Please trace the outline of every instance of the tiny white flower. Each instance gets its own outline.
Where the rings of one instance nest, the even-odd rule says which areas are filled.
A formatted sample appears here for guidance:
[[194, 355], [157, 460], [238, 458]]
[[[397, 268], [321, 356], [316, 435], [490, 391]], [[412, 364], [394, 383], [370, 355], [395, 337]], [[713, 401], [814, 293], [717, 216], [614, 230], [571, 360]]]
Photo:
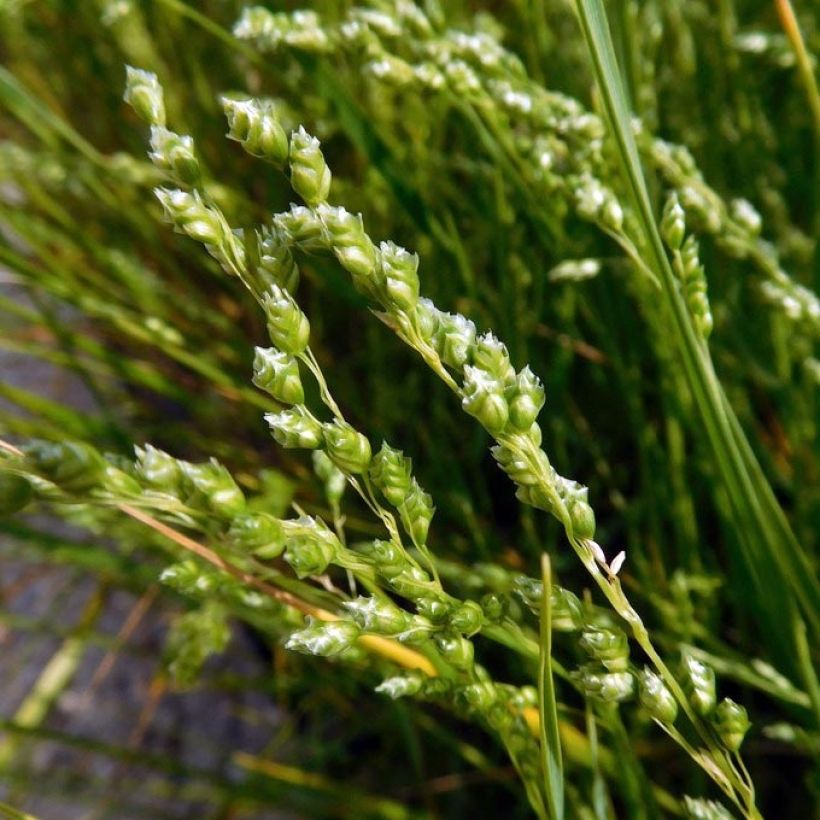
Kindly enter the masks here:
[[624, 563], [626, 556], [625, 551], [620, 551], [613, 559], [610, 564], [609, 569], [611, 575], [616, 577]]
[[599, 544], [593, 540], [588, 540], [587, 543], [595, 559], [600, 563], [606, 565], [606, 558], [605, 554], [603, 550]]

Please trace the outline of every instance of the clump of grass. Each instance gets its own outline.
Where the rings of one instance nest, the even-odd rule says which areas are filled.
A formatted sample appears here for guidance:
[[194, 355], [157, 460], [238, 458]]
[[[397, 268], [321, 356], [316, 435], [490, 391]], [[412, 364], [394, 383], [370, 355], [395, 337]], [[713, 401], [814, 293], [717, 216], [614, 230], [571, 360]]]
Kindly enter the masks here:
[[[113, 111], [111, 78], [101, 78], [79, 57], [63, 81], [69, 103], [62, 110], [42, 89], [50, 59], [40, 48], [14, 50], [0, 92], [16, 124], [15, 141], [3, 145], [12, 196], [0, 215], [14, 241], [0, 258], [34, 296], [33, 308], [4, 300], [18, 351], [71, 368], [94, 395], [99, 412], [91, 418], [8, 385], [2, 395], [27, 414], [4, 410], [0, 502], [7, 516], [35, 504], [128, 544], [136, 527], [151, 534], [153, 575], [190, 604], [168, 635], [166, 666], [182, 688], [229, 642], [231, 623], [246, 622], [266, 640], [309, 658], [287, 657], [294, 689], [310, 693], [313, 672], [320, 667], [351, 703], [373, 690], [397, 703], [375, 727], [385, 744], [401, 737], [414, 762], [412, 797], [405, 808], [394, 797], [407, 783], [398, 757], [356, 754], [343, 744], [311, 749], [329, 776], [355, 761], [364, 789], [351, 788], [343, 812], [436, 812], [436, 793], [427, 780], [452, 768], [514, 773], [514, 812], [561, 816], [759, 816], [779, 798], [782, 782], [771, 771], [764, 737], [804, 759], [809, 773], [820, 714], [814, 647], [820, 621], [811, 522], [817, 507], [814, 344], [820, 327], [820, 302], [808, 285], [817, 218], [793, 207], [801, 183], [783, 183], [796, 169], [813, 168], [815, 150], [791, 151], [812, 132], [811, 112], [790, 111], [789, 128], [770, 129], [774, 109], [766, 88], [741, 70], [747, 25], [765, 25], [744, 3], [701, 14], [676, 3], [615, 4], [609, 21], [599, 0], [511, 9], [505, 20], [401, 2], [276, 13], [260, 6], [236, 10], [232, 35], [215, 10], [163, 0], [144, 13], [131, 4], [107, 5], [76, 24], [99, 35], [108, 28], [126, 67], [125, 100], [147, 126], [150, 163], [129, 152], [140, 130], [124, 110]], [[3, 24], [37, 45], [36, 27], [55, 20], [9, 9]], [[107, 116], [84, 135], [91, 102], [75, 98], [84, 76], [96, 90]], [[718, 127], [700, 91], [716, 71], [726, 103]], [[92, 323], [90, 334], [54, 314], [55, 301], [68, 302]], [[298, 777], [292, 785], [329, 791], [341, 805], [346, 790], [328, 780]], [[464, 773], [460, 809], [487, 810]], [[178, 53], [165, 38], [191, 27], [190, 51]], [[804, 43], [794, 94], [809, 92]], [[769, 29], [754, 54], [767, 54], [780, 35]], [[791, 798], [797, 812], [810, 805], [809, 785]], [[196, 58], [219, 42], [219, 58], [211, 65]], [[352, 731], [364, 729], [354, 712], [344, 718]]]

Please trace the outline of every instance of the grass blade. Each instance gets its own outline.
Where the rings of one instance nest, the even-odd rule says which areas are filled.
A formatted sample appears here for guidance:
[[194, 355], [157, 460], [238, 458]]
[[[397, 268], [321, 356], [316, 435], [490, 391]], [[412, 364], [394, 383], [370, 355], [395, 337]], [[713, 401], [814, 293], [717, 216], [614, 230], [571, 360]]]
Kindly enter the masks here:
[[543, 781], [549, 815], [554, 820], [561, 820], [564, 815], [564, 782], [562, 753], [560, 740], [555, 689], [551, 666], [552, 646], [551, 590], [552, 584], [550, 561], [548, 555], [542, 553], [541, 570], [543, 588], [541, 606], [539, 672], [538, 677], [541, 757], [543, 772]]
[[0, 803], [0, 817], [4, 820], [37, 820], [33, 815], [19, 811], [13, 807], [4, 803]]

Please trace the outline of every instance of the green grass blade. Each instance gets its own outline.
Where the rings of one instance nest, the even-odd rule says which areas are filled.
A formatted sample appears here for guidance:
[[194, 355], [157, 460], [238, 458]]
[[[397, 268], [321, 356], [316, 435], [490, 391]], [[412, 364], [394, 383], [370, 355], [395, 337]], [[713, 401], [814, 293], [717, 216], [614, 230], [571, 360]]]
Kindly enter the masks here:
[[0, 65], [0, 102], [46, 144], [52, 147], [56, 147], [55, 135], [68, 143], [89, 160], [94, 163], [102, 163], [102, 158], [98, 151], [86, 140], [82, 137], [64, 120], [33, 96], [29, 91], [8, 69]]
[[538, 676], [541, 760], [546, 801], [550, 817], [554, 820], [561, 820], [564, 815], [564, 774], [557, 711], [556, 696], [551, 666], [552, 646], [551, 590], [552, 586], [550, 561], [548, 555], [542, 553], [541, 570], [543, 588], [541, 606], [539, 672]]
[[0, 817], [4, 820], [37, 820], [33, 815], [19, 811], [13, 807], [4, 803], [0, 803]]
[[[94, 595], [86, 606], [82, 616], [72, 635], [64, 641], [44, 667], [25, 698], [16, 710], [13, 720], [22, 727], [35, 728], [43, 724], [60, 695], [69, 687], [78, 670], [86, 649], [86, 643], [83, 634], [96, 620], [100, 613], [102, 598], [98, 595]], [[0, 744], [0, 773], [4, 773], [14, 760], [19, 746], [19, 738], [12, 736], [5, 736]]]

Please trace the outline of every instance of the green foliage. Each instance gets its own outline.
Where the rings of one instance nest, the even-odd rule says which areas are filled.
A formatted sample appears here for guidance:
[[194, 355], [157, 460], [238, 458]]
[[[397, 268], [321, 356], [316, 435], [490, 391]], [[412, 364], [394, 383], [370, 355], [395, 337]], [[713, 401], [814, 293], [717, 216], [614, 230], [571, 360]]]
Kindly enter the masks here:
[[[496, 5], [385, 0], [321, 3], [293, 12], [221, 2], [58, 3], [0, 5], [1, 68], [0, 229], [13, 240], [0, 249], [0, 262], [31, 302], [0, 295], [3, 349], [72, 374], [94, 402], [88, 413], [0, 379], [0, 516], [21, 552], [31, 546], [131, 589], [163, 581], [163, 606], [184, 606], [168, 632], [165, 661], [174, 686], [195, 687], [236, 629], [248, 629], [275, 654], [270, 684], [303, 724], [320, 727], [293, 754], [322, 772], [287, 772], [284, 802], [310, 814], [587, 817], [727, 816], [806, 815], [816, 800], [820, 608], [815, 555], [818, 513], [817, 428], [820, 131], [810, 59], [818, 34], [808, 14], [801, 31], [753, 2], [539, 2]], [[111, 545], [80, 557], [8, 516], [51, 510]], [[783, 753], [796, 759], [787, 790], [778, 766]], [[329, 804], [299, 804], [304, 789], [326, 794]]]
[[202, 606], [184, 614], [176, 620], [169, 631], [165, 648], [165, 660], [169, 673], [176, 683], [184, 687], [192, 685], [196, 680], [206, 659], [211, 655], [218, 654], [224, 650], [230, 638], [230, 630], [224, 608], [217, 604], [209, 602]]

